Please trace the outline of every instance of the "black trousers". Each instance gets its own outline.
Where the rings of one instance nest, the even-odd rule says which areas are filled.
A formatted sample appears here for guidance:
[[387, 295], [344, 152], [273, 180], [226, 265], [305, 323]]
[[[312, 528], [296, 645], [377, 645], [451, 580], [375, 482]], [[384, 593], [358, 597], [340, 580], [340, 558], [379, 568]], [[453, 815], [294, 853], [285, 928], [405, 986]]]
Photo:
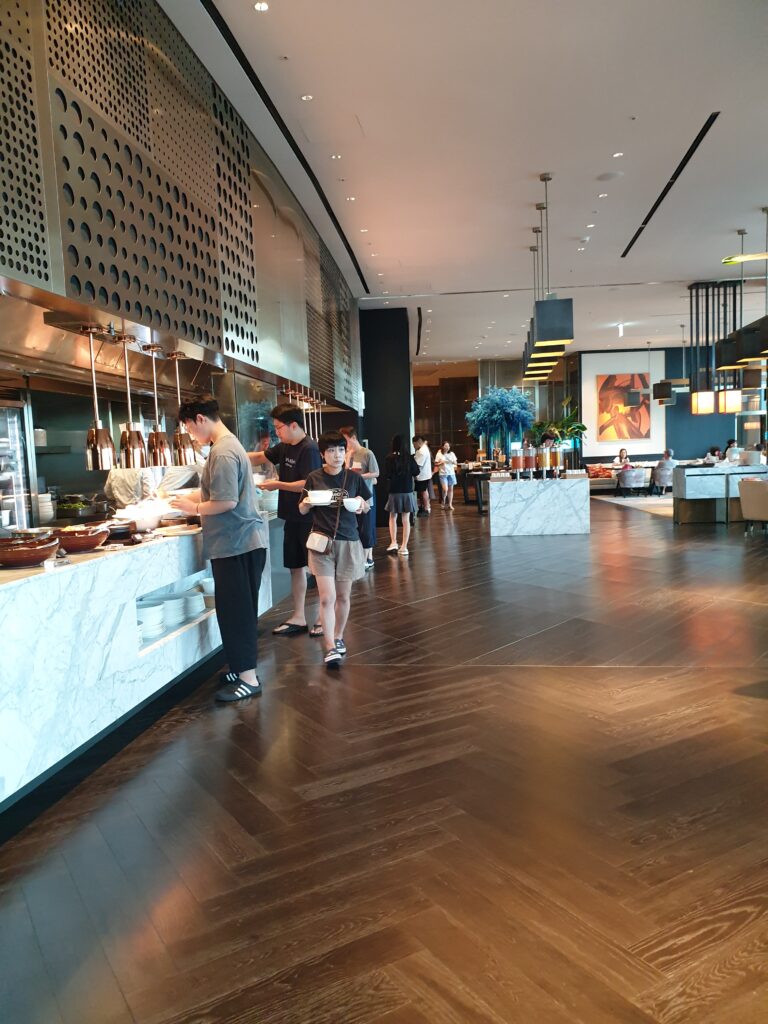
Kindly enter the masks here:
[[216, 614], [230, 671], [239, 673], [257, 667], [257, 656], [258, 598], [262, 575], [266, 560], [266, 549], [262, 548], [227, 558], [211, 559], [212, 572], [215, 583]]

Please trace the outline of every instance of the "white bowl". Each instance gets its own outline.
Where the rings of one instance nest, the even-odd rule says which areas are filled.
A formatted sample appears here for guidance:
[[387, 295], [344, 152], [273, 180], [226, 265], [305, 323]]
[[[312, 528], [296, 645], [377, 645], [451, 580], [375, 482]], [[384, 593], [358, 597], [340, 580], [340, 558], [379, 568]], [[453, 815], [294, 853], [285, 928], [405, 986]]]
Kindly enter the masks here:
[[347, 497], [343, 499], [344, 508], [351, 512], [357, 512], [361, 505], [361, 500], [360, 495], [356, 497]]
[[215, 583], [212, 577], [207, 577], [200, 580], [199, 585], [203, 593], [207, 595], [212, 595], [215, 591]]
[[309, 504], [321, 506], [331, 504], [333, 497], [333, 491], [329, 489], [330, 490], [314, 490], [307, 493], [307, 500]]

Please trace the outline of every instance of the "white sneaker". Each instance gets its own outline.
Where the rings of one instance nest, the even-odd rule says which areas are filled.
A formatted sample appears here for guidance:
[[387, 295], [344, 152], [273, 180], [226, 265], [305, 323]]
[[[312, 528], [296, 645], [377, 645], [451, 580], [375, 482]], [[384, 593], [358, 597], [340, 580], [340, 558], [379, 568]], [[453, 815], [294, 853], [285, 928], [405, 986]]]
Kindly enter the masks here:
[[392, 552], [396, 552], [398, 549], [398, 545], [395, 541], [394, 543], [390, 544], [387, 549], [387, 553]]
[[402, 547], [398, 549], [398, 553], [402, 556], [405, 557], [409, 557], [409, 552], [407, 548]]

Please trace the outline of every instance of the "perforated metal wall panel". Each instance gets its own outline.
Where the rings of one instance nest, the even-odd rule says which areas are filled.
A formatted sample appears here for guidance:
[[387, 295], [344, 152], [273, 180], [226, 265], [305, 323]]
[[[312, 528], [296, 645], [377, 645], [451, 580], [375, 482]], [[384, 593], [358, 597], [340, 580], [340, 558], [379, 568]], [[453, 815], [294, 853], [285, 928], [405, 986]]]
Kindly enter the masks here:
[[43, 287], [51, 286], [51, 271], [43, 185], [42, 153], [37, 95], [33, 70], [32, 31], [29, 0], [5, 0], [0, 7], [0, 272], [23, 282]]
[[144, 30], [144, 0], [76, 0], [46, 0], [46, 16], [48, 64], [57, 77], [78, 92], [81, 99], [89, 103], [105, 117], [121, 128], [133, 140], [149, 150], [150, 140]]
[[193, 200], [136, 145], [86, 106], [64, 85], [53, 87], [51, 101], [56, 129], [54, 137], [67, 296], [92, 302], [109, 312], [224, 352], [217, 243], [218, 218]]
[[[120, 317], [312, 386], [353, 406], [358, 404], [359, 370], [351, 319], [356, 313], [347, 284], [301, 208], [245, 124], [154, 0], [1, 0], [0, 13], [0, 273], [89, 304], [108, 315]], [[269, 342], [263, 359], [258, 344], [257, 301], [260, 266], [270, 320]], [[259, 207], [275, 196], [274, 216]]]

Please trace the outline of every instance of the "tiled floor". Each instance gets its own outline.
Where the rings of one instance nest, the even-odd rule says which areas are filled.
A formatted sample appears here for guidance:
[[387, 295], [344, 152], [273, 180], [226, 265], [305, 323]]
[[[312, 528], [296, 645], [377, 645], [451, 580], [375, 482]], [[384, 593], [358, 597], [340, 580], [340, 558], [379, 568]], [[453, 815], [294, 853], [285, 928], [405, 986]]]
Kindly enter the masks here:
[[467, 508], [418, 522], [409, 562], [381, 555], [374, 571], [356, 587], [346, 663], [336, 676], [320, 667], [321, 645], [306, 638], [274, 641], [267, 634], [280, 612], [266, 620], [261, 670], [267, 692], [260, 700], [236, 707], [213, 707], [204, 685], [0, 850], [0, 1005], [9, 1024], [181, 1024], [267, 1022], [271, 1024], [443, 1024], [756, 1024], [768, 1020], [768, 547], [762, 536], [745, 539], [738, 528], [680, 528], [662, 518], [594, 501], [591, 537], [488, 539], [486, 521]]

